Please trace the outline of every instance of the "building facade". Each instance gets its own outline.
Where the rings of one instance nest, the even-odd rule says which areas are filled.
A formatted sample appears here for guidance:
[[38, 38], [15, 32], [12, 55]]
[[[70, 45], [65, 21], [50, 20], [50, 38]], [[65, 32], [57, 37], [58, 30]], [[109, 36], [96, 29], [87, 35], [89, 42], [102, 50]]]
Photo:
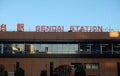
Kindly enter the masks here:
[[[7, 71], [8, 70], [10, 72], [14, 72], [14, 66], [16, 62], [20, 62], [20, 66], [25, 70], [25, 76], [38, 76], [40, 75], [40, 71], [46, 69], [48, 72], [48, 76], [49, 76], [50, 64], [48, 63], [53, 62], [54, 64], [54, 68], [60, 65], [66, 64], [71, 66], [72, 68], [72, 74], [70, 75], [74, 76], [74, 72], [73, 71], [75, 70], [74, 66], [79, 65], [84, 65], [87, 76], [120, 76], [120, 72], [119, 74], [120, 68], [120, 32], [0, 32], [0, 63], [4, 65]], [[11, 48], [14, 47], [18, 49], [18, 52], [15, 52], [15, 50]], [[7, 47], [8, 43], [10, 45]], [[5, 49], [6, 47], [7, 49], [7, 50]]]

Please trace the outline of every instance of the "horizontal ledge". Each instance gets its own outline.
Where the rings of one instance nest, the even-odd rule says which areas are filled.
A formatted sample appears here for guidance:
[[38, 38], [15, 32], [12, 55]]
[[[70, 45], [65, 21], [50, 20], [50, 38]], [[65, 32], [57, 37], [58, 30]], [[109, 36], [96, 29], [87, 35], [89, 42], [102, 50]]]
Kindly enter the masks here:
[[120, 42], [120, 39], [0, 39], [0, 42], [3, 43], [60, 43], [58, 42], [63, 43], [67, 43], [65, 42], [69, 43], [73, 43], [86, 42], [86, 43], [93, 42], [100, 42], [100, 43], [104, 42], [102, 43], [106, 42], [110, 43], [111, 42]]
[[0, 54], [0, 58], [120, 58], [120, 54]]

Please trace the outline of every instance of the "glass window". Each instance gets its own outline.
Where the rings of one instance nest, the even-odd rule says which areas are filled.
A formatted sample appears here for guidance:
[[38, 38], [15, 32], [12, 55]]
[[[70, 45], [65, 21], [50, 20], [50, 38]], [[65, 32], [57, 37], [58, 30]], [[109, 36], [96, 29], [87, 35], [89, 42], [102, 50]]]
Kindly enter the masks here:
[[92, 69], [91, 64], [86, 64], [86, 69], [91, 69], [91, 67]]
[[91, 53], [91, 44], [87, 43], [89, 44], [85, 43], [81, 43], [79, 46], [79, 52], [77, 53], [83, 54], [87, 54]]
[[92, 42], [91, 47], [91, 53], [94, 54], [100, 54], [101, 51], [100, 47], [100, 43], [95, 43], [93, 44]]
[[112, 44], [108, 43], [103, 43], [102, 46], [102, 52], [105, 54], [111, 54], [112, 52]]
[[76, 54], [76, 51], [78, 51], [78, 44], [40, 44], [36, 43], [38, 44], [24, 43], [20, 43], [22, 44], [17, 43], [14, 43], [10, 44], [0, 44], [0, 52], [2, 55], [2, 50], [4, 54], [22, 54], [20, 53], [24, 54], [23, 53], [27, 54], [31, 54], [38, 53], [36, 54], [43, 53], [48, 53], [53, 54], [51, 53], [60, 54]]
[[120, 43], [114, 43], [113, 46], [114, 54], [120, 54]]
[[97, 64], [92, 64], [91, 68], [94, 69], [98, 69], [99, 67], [99, 65]]
[[85, 63], [86, 70], [87, 69], [99, 69], [99, 63]]
[[39, 54], [43, 53], [52, 54], [114, 54], [112, 53], [116, 54], [120, 54], [120, 43], [85, 43], [71, 44], [67, 43], [57, 44], [43, 44], [39, 43], [33, 44], [29, 43], [25, 44], [27, 43], [18, 43], [6, 44], [2, 44], [1, 42], [0, 47], [0, 54], [24, 54], [24, 53], [27, 54], [35, 54], [35, 53]]

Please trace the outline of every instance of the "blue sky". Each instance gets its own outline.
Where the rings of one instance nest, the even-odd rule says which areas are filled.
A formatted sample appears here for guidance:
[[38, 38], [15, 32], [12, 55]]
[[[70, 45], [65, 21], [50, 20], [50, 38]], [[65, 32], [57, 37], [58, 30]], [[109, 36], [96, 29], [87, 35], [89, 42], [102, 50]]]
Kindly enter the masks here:
[[5, 24], [7, 25], [7, 30], [10, 31], [16, 31], [17, 29], [16, 30], [17, 23], [24, 23], [24, 27], [25, 31], [35, 31], [35, 26], [38, 25], [51, 25], [49, 26], [56, 25], [64, 25], [66, 29], [65, 30], [69, 29], [69, 26], [72, 25], [76, 26], [77, 25], [82, 26], [86, 26], [86, 25], [90, 26], [94, 25], [95, 26], [101, 25], [105, 29], [109, 28], [110, 27], [113, 29], [120, 30], [120, 0], [0, 0], [0, 25], [4, 23]]

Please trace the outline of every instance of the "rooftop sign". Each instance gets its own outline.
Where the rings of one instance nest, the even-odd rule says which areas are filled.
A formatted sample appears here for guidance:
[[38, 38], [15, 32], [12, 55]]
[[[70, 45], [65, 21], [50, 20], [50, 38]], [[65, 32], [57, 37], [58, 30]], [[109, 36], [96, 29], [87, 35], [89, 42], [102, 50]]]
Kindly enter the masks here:
[[102, 32], [102, 26], [70, 26], [70, 30], [72, 31], [79, 32]]
[[[102, 32], [102, 26], [70, 26], [70, 29], [67, 31], [72, 32]], [[64, 26], [36, 26], [36, 32], [64, 32]]]
[[24, 31], [24, 24], [17, 24], [17, 31], [21, 32]]
[[6, 31], [6, 24], [2, 24], [0, 27], [0, 31]]
[[[68, 30], [68, 32], [102, 32], [103, 31], [102, 26], [70, 26]], [[65, 26], [54, 26], [56, 25], [52, 26], [43, 25], [41, 26], [37, 25], [36, 28], [36, 32], [64, 32], [64, 30]], [[24, 30], [24, 24], [17, 24], [17, 31], [19, 32], [23, 32]], [[6, 31], [6, 24], [2, 24], [0, 27], [0, 31]], [[66, 31], [66, 30], [65, 29], [65, 31]]]
[[39, 32], [63, 32], [64, 30], [64, 26], [36, 26], [36, 31]]

